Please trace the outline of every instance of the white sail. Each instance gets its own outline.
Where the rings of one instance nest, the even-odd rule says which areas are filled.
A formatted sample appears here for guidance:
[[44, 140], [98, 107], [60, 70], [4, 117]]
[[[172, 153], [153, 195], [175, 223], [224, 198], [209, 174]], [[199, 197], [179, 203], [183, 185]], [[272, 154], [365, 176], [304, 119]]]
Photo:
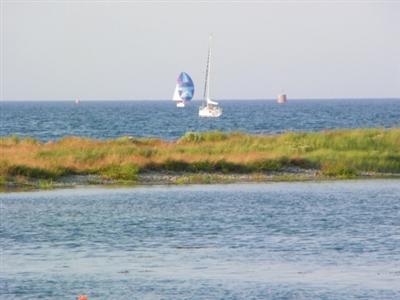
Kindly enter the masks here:
[[204, 92], [204, 100], [206, 100], [206, 102], [209, 98], [209, 83], [210, 71], [211, 65], [210, 67], [211, 53], [211, 42], [212, 38], [210, 35], [209, 40], [209, 46], [207, 62], [206, 69], [205, 87]]
[[222, 109], [218, 106], [218, 102], [211, 100], [209, 94], [210, 96], [210, 81], [211, 59], [211, 45], [212, 37], [210, 34], [209, 41], [209, 46], [207, 63], [206, 70], [205, 86], [204, 91], [204, 101], [202, 106], [200, 107], [199, 112], [199, 116], [202, 117], [219, 117], [222, 113]]
[[183, 98], [182, 100], [179, 94], [179, 84], [176, 84], [175, 90], [173, 96], [173, 101], [183, 101]]

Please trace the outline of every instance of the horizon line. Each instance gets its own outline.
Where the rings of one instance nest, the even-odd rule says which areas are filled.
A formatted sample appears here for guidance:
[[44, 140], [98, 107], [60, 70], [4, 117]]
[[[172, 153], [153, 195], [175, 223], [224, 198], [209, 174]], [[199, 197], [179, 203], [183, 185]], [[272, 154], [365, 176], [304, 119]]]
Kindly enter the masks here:
[[[81, 101], [88, 102], [104, 102], [119, 101], [123, 102], [148, 101], [168, 101], [175, 102], [170, 99], [160, 99], [162, 98], [154, 99], [98, 99], [90, 98], [86, 99], [82, 98], [73, 98], [75, 99], [1, 99], [0, 102], [73, 102], [77, 99]], [[306, 100], [400, 100], [400, 96], [395, 97], [314, 97], [310, 98], [306, 97], [289, 98], [287, 99], [291, 101]], [[276, 101], [276, 98], [246, 98], [248, 99], [240, 98], [227, 98], [223, 99], [219, 99], [216, 101]], [[195, 99], [186, 102], [199, 102], [203, 101], [203, 99]]]

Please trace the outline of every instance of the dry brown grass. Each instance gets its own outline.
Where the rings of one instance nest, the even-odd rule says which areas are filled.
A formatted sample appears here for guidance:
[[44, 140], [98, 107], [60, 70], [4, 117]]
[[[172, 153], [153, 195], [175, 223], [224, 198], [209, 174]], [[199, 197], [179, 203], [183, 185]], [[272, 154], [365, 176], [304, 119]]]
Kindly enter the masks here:
[[177, 141], [169, 142], [156, 139], [140, 139], [124, 137], [113, 140], [97, 140], [74, 137], [67, 137], [56, 142], [42, 143], [29, 138], [5, 137], [0, 139], [0, 176], [21, 176], [52, 179], [69, 174], [100, 174], [106, 177], [133, 179], [138, 172], [148, 170], [198, 171], [219, 172], [254, 172], [283, 169], [283, 167], [294, 166], [305, 168], [318, 168], [330, 175], [351, 175], [361, 171], [386, 172], [400, 173], [400, 129], [356, 129], [354, 130], [342, 130], [313, 133], [288, 133], [279, 135], [261, 136], [233, 133], [228, 134], [219, 132], [189, 133]]

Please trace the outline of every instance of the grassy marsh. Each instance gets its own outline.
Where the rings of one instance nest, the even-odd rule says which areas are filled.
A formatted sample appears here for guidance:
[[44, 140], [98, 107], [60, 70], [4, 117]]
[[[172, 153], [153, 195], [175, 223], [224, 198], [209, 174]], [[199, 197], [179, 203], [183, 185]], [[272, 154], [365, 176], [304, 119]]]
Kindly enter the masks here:
[[[188, 133], [177, 141], [166, 141], [158, 139], [123, 137], [111, 140], [98, 140], [76, 137], [66, 137], [61, 140], [43, 143], [31, 138], [21, 138], [14, 136], [0, 138], [0, 185], [19, 178], [42, 180], [41, 185], [50, 188], [53, 182], [67, 175], [86, 175], [93, 174], [105, 179], [128, 182], [136, 182], [140, 173], [151, 172], [179, 172], [217, 174], [239, 174], [277, 172], [290, 169], [297, 170], [317, 170], [318, 175], [330, 178], [353, 178], [366, 173], [400, 173], [400, 128], [390, 129], [352, 129], [315, 132], [291, 132], [275, 135], [253, 135], [235, 132], [231, 133], [218, 132]], [[195, 176], [181, 182], [208, 182], [214, 177]]]

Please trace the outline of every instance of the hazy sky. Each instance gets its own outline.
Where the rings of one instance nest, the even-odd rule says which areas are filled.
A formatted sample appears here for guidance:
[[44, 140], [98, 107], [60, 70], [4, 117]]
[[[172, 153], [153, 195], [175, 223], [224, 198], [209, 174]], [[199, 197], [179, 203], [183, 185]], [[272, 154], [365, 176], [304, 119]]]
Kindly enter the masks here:
[[29, 100], [103, 99], [171, 99], [178, 74], [183, 70], [192, 75], [196, 88], [195, 99], [202, 98], [209, 32], [214, 34], [211, 82], [211, 96], [216, 99], [274, 98], [283, 89], [291, 98], [346, 97], [400, 97], [400, 1], [288, 1], [203, 1], [199, 2], [177, 1], [133, 1], [1, 0], [1, 97], [6, 100], [21, 99]]

